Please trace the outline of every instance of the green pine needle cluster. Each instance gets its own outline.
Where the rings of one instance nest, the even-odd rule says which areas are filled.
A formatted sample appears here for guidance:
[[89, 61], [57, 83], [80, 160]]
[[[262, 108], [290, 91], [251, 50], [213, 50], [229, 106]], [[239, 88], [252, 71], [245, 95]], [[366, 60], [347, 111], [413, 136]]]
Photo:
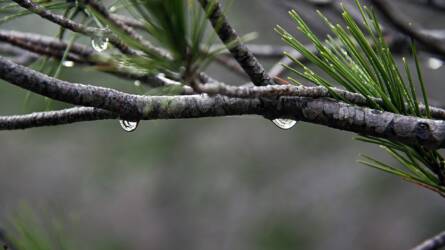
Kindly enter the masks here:
[[[431, 118], [427, 94], [415, 48], [412, 44], [412, 52], [416, 65], [416, 75], [413, 75], [405, 59], [403, 59], [404, 68], [400, 70], [383, 34], [381, 27], [373, 10], [363, 6], [356, 0], [356, 4], [362, 16], [364, 31], [358, 24], [347, 9], [343, 8], [342, 15], [345, 25], [333, 24], [322, 13], [318, 12], [321, 19], [330, 29], [333, 35], [328, 35], [324, 41], [320, 39], [295, 10], [288, 12], [300, 32], [313, 43], [318, 52], [313, 53], [307, 49], [305, 45], [280, 26], [275, 28], [285, 42], [300, 53], [327, 76], [326, 77], [316, 72], [296, 59], [290, 53], [285, 54], [300, 68], [286, 67], [292, 72], [313, 84], [326, 87], [334, 98], [348, 102], [331, 90], [334, 82], [349, 91], [362, 94], [368, 101], [370, 108], [411, 116]], [[359, 140], [381, 146], [400, 163], [400, 167], [394, 167], [367, 156], [363, 156], [361, 163], [399, 176], [407, 180], [428, 188], [445, 195], [443, 175], [445, 166], [443, 157], [437, 151], [429, 150], [421, 146], [410, 146], [400, 143], [378, 138], [368, 137], [358, 137]], [[414, 79], [417, 80], [424, 105], [420, 103], [417, 97], [418, 93]], [[297, 79], [290, 77], [292, 83], [301, 84]], [[377, 103], [376, 98], [382, 101]]]
[[126, 44], [135, 49], [142, 51], [145, 55], [134, 57], [120, 55], [119, 59], [123, 65], [152, 73], [163, 73], [172, 78], [189, 82], [194, 80], [202, 69], [207, 66], [216, 55], [222, 51], [221, 47], [215, 48], [212, 44], [216, 37], [213, 32], [210, 36], [207, 31], [208, 26], [207, 21], [207, 14], [196, 1], [180, 0], [171, 0], [167, 1], [159, 0], [128, 0], [125, 9], [136, 19], [144, 23], [144, 34], [153, 44], [153, 48], [148, 47], [127, 34], [121, 29], [92, 9], [88, 8], [89, 12], [97, 18], [104, 26], [109, 28]]

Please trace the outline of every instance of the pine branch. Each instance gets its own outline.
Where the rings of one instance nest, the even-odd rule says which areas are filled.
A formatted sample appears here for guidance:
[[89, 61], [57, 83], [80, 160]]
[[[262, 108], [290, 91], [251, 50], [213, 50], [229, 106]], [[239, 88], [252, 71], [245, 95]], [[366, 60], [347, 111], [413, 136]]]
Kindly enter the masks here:
[[[15, 31], [0, 30], [0, 41], [5, 42], [37, 54], [44, 55], [56, 58], [61, 59], [65, 50], [67, 49], [68, 45], [67, 43], [58, 39], [51, 37], [38, 34]], [[67, 59], [75, 61], [81, 63], [94, 63], [90, 61], [93, 56], [97, 56], [97, 54], [94, 50], [89, 47], [77, 43], [73, 43], [70, 47], [70, 53]]]
[[115, 16], [108, 12], [107, 8], [99, 2], [94, 0], [85, 0], [84, 3], [90, 6], [102, 16], [107, 19], [114, 25], [141, 44], [148, 51], [154, 54], [162, 57], [168, 60], [172, 57], [166, 52], [156, 47], [147, 40], [145, 39], [124, 22], [119, 19], [115, 18]]
[[0, 77], [12, 84], [53, 99], [77, 105], [93, 107], [108, 110], [127, 120], [160, 119], [171, 119], [245, 115], [262, 115], [269, 119], [282, 118], [289, 118], [323, 125], [360, 134], [384, 138], [414, 145], [422, 145], [429, 148], [440, 148], [445, 147], [445, 122], [436, 120], [424, 119], [359, 107], [323, 98], [316, 99], [301, 97], [280, 97], [275, 101], [271, 99], [251, 98], [242, 99], [219, 96], [212, 97], [199, 95], [183, 96], [141, 96], [128, 94], [111, 89], [67, 82], [52, 78], [4, 59], [0, 57]]
[[425, 241], [421, 244], [413, 248], [412, 250], [438, 250], [444, 247], [445, 247], [445, 232], [443, 232]]
[[[324, 87], [313, 87], [289, 85], [277, 85], [240, 87], [218, 83], [211, 84], [207, 84], [201, 87], [202, 91], [210, 95], [214, 95], [218, 94], [230, 97], [243, 98], [275, 97], [280, 96], [291, 96], [317, 98], [333, 98], [331, 91], [335, 93], [336, 97], [340, 97], [349, 103], [354, 105], [367, 107], [370, 105], [369, 100], [360, 94], [347, 91], [335, 88], [330, 88], [330, 91]], [[432, 118], [436, 119], [445, 120], [445, 110], [440, 108], [430, 107]], [[373, 101], [379, 104], [382, 104], [382, 100], [378, 98], [372, 98]], [[423, 104], [419, 108], [423, 114], [426, 110]]]
[[269, 85], [274, 84], [272, 80], [258, 60], [242, 41], [238, 34], [236, 32], [231, 26], [223, 13], [220, 2], [216, 0], [199, 0], [204, 10], [210, 12], [208, 16], [210, 22], [221, 40], [225, 44], [232, 55], [249, 76], [254, 84], [258, 86]]
[[51, 126], [68, 124], [76, 122], [87, 121], [103, 120], [108, 119], [115, 119], [119, 116], [108, 111], [95, 108], [81, 107], [72, 108], [58, 111], [42, 112], [38, 112], [30, 114], [24, 115], [4, 116], [0, 116], [0, 130], [12, 130], [32, 128], [46, 126]]
[[[82, 44], [76, 43], [72, 43], [69, 47], [69, 53], [66, 59], [71, 60], [77, 63], [97, 66], [98, 69], [111, 74], [124, 78], [134, 80], [138, 80], [147, 85], [153, 87], [158, 87], [168, 85], [164, 80], [158, 77], [148, 74], [131, 71], [119, 66], [119, 62], [116, 61], [108, 55], [103, 53], [98, 53], [94, 50]], [[39, 55], [48, 56], [60, 60], [62, 59], [65, 51], [68, 46], [68, 43], [55, 38], [38, 34], [13, 31], [0, 30], [0, 41], [8, 43]]]
[[[60, 15], [51, 12], [47, 10], [43, 7], [29, 0], [12, 0], [22, 7], [60, 26], [75, 32], [91, 37], [96, 37], [99, 35], [103, 35], [104, 31], [100, 29], [83, 25], [75, 22]], [[111, 43], [123, 53], [132, 55], [137, 54], [121, 41], [116, 36], [112, 34], [108, 34]]]

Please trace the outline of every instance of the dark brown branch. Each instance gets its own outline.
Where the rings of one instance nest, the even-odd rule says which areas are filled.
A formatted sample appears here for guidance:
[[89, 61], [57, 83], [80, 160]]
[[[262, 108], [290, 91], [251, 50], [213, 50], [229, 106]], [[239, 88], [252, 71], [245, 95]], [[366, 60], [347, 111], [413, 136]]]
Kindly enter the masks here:
[[413, 248], [412, 250], [438, 250], [443, 248], [444, 246], [445, 248], [445, 232], [443, 232], [425, 241], [421, 244]]
[[255, 85], [260, 86], [274, 84], [272, 80], [266, 72], [263, 67], [254, 55], [248, 49], [246, 45], [242, 43], [241, 39], [234, 29], [231, 27], [222, 11], [219, 1], [209, 0], [199, 0], [204, 10], [210, 10], [209, 19], [219, 37], [228, 48], [232, 55], [248, 75]]

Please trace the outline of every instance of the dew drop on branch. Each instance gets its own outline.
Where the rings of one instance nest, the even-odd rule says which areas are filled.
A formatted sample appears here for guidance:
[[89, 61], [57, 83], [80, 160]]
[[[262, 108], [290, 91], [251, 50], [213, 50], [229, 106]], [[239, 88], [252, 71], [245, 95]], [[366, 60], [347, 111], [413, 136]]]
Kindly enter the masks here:
[[69, 60], [66, 60], [62, 62], [62, 64], [63, 66], [68, 68], [73, 67], [74, 67], [75, 63], [74, 62]]
[[120, 120], [119, 122], [123, 130], [127, 132], [132, 132], [136, 130], [139, 124], [139, 121], [134, 121]]
[[442, 67], [444, 62], [442, 60], [432, 57], [431, 57], [427, 60], [427, 64], [430, 69], [436, 70]]
[[289, 119], [285, 119], [279, 118], [281, 119], [275, 119], [271, 121], [278, 127], [282, 129], [286, 130], [290, 129], [295, 126], [297, 122], [296, 120]]
[[100, 36], [98, 37], [92, 38], [91, 43], [92, 47], [98, 52], [102, 52], [106, 50], [108, 48], [109, 42], [109, 38], [105, 36]]

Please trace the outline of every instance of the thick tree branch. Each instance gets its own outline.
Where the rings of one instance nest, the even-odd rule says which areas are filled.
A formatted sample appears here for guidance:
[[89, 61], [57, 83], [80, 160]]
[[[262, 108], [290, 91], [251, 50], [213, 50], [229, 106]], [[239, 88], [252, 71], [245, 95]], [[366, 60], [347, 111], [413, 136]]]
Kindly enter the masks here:
[[241, 40], [241, 39], [234, 29], [231, 27], [222, 11], [219, 1], [211, 0], [199, 0], [204, 10], [210, 10], [209, 19], [219, 37], [228, 48], [232, 55], [249, 76], [255, 85], [260, 86], [274, 84], [272, 80], [258, 60]]
[[421, 244], [413, 248], [412, 250], [438, 250], [443, 248], [444, 246], [445, 248], [445, 232], [443, 232], [425, 241]]
[[[201, 87], [202, 91], [210, 95], [214, 95], [218, 94], [230, 97], [245, 98], [273, 97], [282, 96], [292, 96], [316, 98], [333, 98], [333, 97], [326, 87], [313, 87], [289, 85], [277, 85], [240, 87], [228, 85], [220, 83], [213, 83]], [[363, 95], [335, 88], [331, 88], [331, 91], [335, 92], [337, 96], [339, 96], [349, 103], [359, 106], [369, 106], [370, 104], [368, 100]], [[430, 107], [430, 111], [433, 118], [436, 119], [445, 120], [445, 110], [440, 108]], [[373, 101], [380, 104], [383, 104], [382, 100], [377, 98], [373, 98]], [[425, 112], [425, 105], [420, 105], [419, 109], [421, 112]]]
[[282, 118], [289, 118], [323, 125], [360, 134], [379, 137], [414, 145], [422, 145], [429, 148], [440, 148], [445, 147], [445, 121], [423, 119], [374, 110], [369, 108], [359, 107], [323, 98], [316, 99], [303, 97], [281, 97], [275, 100], [271, 98], [232, 98], [217, 95], [212, 97], [199, 95], [183, 96], [143, 96], [127, 94], [116, 90], [88, 85], [71, 83], [52, 78], [4, 59], [0, 57], [0, 77], [13, 84], [42, 95], [76, 105], [94, 107], [110, 111], [127, 120], [191, 118], [242, 115], [262, 115], [269, 119]]

